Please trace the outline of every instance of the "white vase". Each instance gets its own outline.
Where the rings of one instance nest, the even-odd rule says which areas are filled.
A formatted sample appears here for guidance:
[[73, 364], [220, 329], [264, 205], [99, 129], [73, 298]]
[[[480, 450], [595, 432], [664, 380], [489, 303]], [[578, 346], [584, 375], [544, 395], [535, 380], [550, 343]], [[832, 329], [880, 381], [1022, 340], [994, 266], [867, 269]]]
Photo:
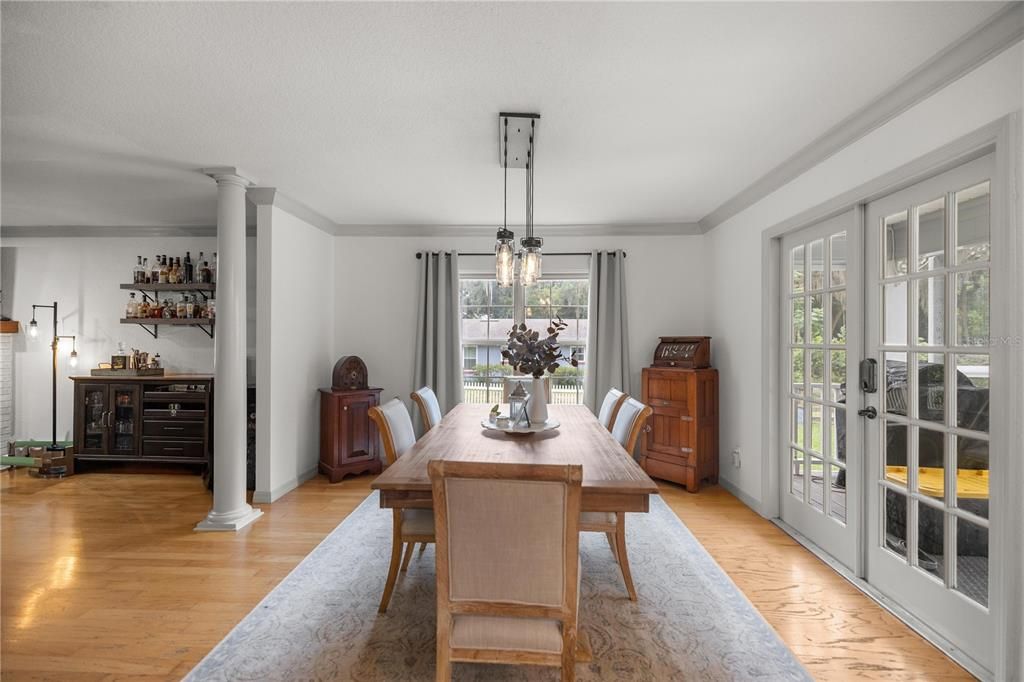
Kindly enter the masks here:
[[531, 423], [537, 425], [545, 423], [548, 418], [546, 383], [548, 379], [545, 376], [540, 378], [533, 378], [528, 408], [528, 412]]

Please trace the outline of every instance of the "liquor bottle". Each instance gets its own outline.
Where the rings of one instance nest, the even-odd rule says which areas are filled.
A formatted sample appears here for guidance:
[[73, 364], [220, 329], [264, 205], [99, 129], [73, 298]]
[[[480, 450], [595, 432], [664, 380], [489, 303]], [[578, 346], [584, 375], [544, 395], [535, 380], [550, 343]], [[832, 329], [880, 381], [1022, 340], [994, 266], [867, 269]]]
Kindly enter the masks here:
[[159, 283], [164, 284], [169, 283], [169, 269], [167, 263], [166, 256], [163, 256], [161, 260], [160, 270], [159, 275]]
[[186, 317], [192, 320], [195, 316], [195, 307], [194, 297], [190, 296], [186, 303]]
[[210, 283], [217, 283], [217, 269], [218, 265], [217, 260], [217, 254], [218, 253], [214, 252], [212, 261], [210, 267]]
[[168, 282], [172, 284], [177, 284], [179, 272], [175, 259], [172, 257], [170, 260], [170, 265], [169, 269]]
[[194, 261], [194, 269], [195, 281], [198, 282], [200, 281], [200, 275], [199, 271], [201, 268], [205, 259], [203, 252], [199, 252], [199, 254], [196, 261]]
[[142, 257], [137, 255], [137, 264], [133, 270], [133, 277], [132, 281], [137, 284], [144, 282], [144, 273], [142, 263]]
[[152, 267], [150, 271], [150, 283], [154, 284], [159, 283], [160, 261], [160, 256], [155, 254], [154, 261]]
[[176, 307], [176, 318], [183, 319], [187, 317], [187, 307], [185, 294], [181, 294], [181, 299], [177, 302]]
[[199, 281], [203, 283], [207, 284], [211, 283], [211, 275], [209, 265], [207, 261], [203, 261], [200, 268], [200, 272]]
[[126, 318], [136, 318], [138, 315], [138, 307], [134, 292], [129, 294], [129, 299], [126, 306], [125, 315]]
[[192, 284], [194, 280], [193, 263], [190, 256], [190, 252], [186, 251], [186, 255], [184, 261], [184, 272], [183, 283], [188, 284]]
[[147, 258], [143, 258], [143, 262], [141, 275], [141, 279], [140, 283], [150, 283], [150, 268], [149, 270], [148, 256]]
[[169, 299], [165, 299], [163, 303], [163, 311], [162, 315], [164, 319], [173, 319], [175, 315], [176, 311], [175, 307]]
[[215, 299], [212, 295], [207, 302], [206, 313], [206, 317], [210, 319], [215, 319], [215, 313], [216, 303]]
[[142, 300], [138, 302], [137, 311], [137, 317], [142, 318], [148, 318], [150, 315], [150, 305], [147, 299], [143, 298]]

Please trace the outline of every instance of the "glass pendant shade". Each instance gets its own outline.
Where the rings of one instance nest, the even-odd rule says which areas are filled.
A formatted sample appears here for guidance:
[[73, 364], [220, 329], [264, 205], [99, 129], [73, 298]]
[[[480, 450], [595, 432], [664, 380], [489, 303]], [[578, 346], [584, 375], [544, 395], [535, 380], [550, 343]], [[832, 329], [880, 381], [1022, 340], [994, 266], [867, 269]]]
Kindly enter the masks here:
[[73, 350], [70, 354], [69, 361], [69, 365], [73, 368], [78, 366], [78, 356], [77, 351]]
[[529, 286], [535, 284], [541, 275], [542, 267], [542, 259], [541, 248], [538, 246], [531, 246], [523, 249], [522, 256], [522, 266], [520, 276], [521, 281], [524, 286]]
[[512, 232], [504, 228], [499, 230], [495, 247], [496, 267], [496, 279], [499, 286], [504, 287], [512, 286], [514, 282], [515, 270], [514, 236]]
[[29, 335], [33, 338], [38, 337], [38, 326], [36, 320], [32, 319], [29, 325]]

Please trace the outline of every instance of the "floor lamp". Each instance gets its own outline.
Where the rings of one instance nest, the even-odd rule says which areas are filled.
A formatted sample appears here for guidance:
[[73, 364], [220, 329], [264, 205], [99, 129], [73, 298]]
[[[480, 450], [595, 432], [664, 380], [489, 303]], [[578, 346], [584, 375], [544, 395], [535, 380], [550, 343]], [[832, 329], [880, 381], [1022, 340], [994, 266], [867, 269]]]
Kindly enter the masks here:
[[58, 305], [55, 300], [52, 305], [32, 305], [33, 313], [29, 326], [29, 335], [33, 338], [37, 338], [39, 334], [39, 328], [35, 316], [36, 308], [53, 309], [53, 335], [51, 344], [52, 358], [52, 425], [51, 444], [47, 447], [47, 451], [56, 452], [64, 452], [64, 447], [59, 445], [57, 439], [57, 359], [59, 340], [71, 338], [73, 344], [69, 362], [71, 367], [76, 367], [78, 359], [76, 347], [76, 336], [58, 335], [57, 323], [58, 319]]

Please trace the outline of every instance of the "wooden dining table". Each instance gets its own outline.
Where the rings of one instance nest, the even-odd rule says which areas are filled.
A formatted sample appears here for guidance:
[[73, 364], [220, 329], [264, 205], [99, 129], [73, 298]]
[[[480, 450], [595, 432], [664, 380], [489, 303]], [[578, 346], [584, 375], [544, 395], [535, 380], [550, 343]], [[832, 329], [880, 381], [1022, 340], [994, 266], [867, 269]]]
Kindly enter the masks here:
[[659, 493], [656, 484], [612, 436], [587, 407], [580, 405], [549, 405], [549, 418], [560, 422], [559, 428], [539, 433], [511, 435], [483, 428], [481, 421], [488, 418], [489, 405], [463, 403], [458, 405], [372, 482], [371, 487], [380, 491], [380, 505], [384, 508], [432, 508], [432, 491], [427, 469], [428, 461], [438, 459], [466, 461], [553, 464], [582, 464], [582, 511], [631, 512], [649, 512], [649, 495]]

